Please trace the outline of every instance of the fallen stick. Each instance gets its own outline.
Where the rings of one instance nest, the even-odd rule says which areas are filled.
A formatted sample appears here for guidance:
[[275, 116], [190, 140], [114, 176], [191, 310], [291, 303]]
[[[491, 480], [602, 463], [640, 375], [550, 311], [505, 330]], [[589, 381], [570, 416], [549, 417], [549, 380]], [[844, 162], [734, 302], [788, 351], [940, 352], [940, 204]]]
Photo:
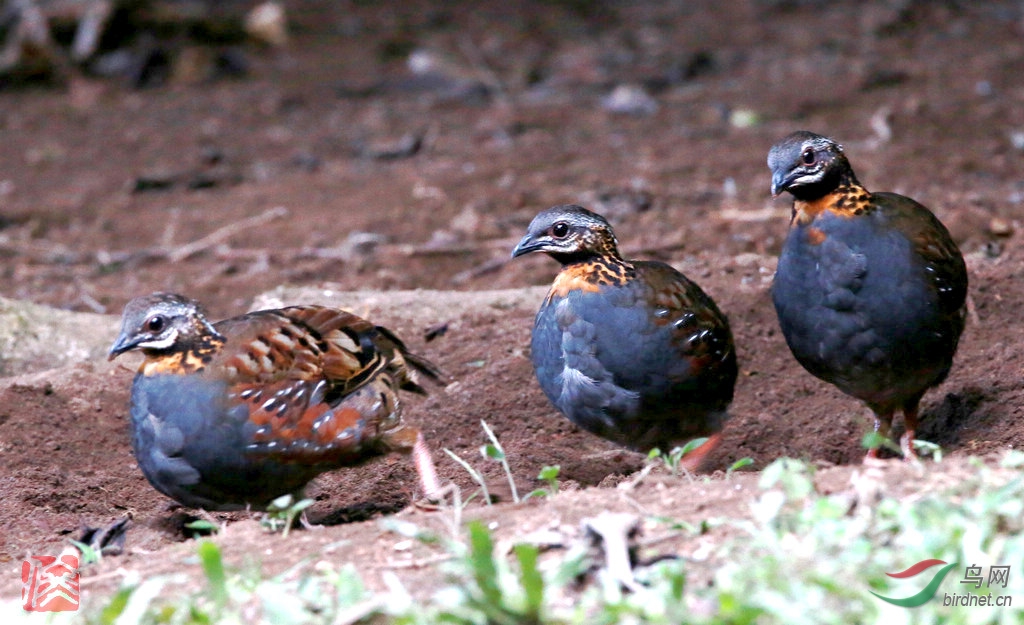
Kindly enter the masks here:
[[226, 239], [242, 231], [256, 227], [287, 215], [289, 211], [284, 207], [279, 206], [267, 210], [260, 214], [226, 225], [199, 239], [174, 249], [167, 253], [167, 259], [171, 262], [177, 262], [217, 245]]

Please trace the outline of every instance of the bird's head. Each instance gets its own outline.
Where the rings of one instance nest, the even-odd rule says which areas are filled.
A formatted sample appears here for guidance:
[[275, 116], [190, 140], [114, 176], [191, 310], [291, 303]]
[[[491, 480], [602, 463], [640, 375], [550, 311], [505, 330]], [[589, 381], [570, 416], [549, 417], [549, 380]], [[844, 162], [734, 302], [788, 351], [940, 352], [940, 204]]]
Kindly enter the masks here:
[[563, 264], [596, 256], [604, 256], [620, 259], [616, 238], [610, 225], [605, 218], [598, 214], [577, 205], [561, 205], [544, 210], [535, 217], [529, 225], [527, 233], [513, 250], [512, 254], [513, 258], [534, 252], [545, 252]]
[[811, 199], [825, 195], [839, 186], [845, 177], [849, 177], [849, 182], [856, 182], [849, 164], [843, 152], [842, 146], [831, 139], [808, 131], [796, 131], [786, 137], [771, 148], [768, 155], [767, 164], [772, 173], [771, 192], [774, 198], [786, 190], [799, 199]]
[[165, 293], [155, 293], [133, 299], [126, 306], [123, 313], [120, 334], [110, 349], [108, 357], [112, 360], [122, 353], [136, 349], [146, 352], [167, 354], [185, 350], [198, 339], [205, 337], [222, 338], [207, 319], [204, 312], [197, 302], [177, 294]]

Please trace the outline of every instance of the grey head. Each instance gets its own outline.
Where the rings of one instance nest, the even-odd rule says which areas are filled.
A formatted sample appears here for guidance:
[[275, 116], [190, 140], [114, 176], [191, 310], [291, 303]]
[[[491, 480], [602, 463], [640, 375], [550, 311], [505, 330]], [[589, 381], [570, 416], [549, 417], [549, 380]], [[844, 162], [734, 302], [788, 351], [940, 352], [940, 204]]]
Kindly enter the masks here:
[[774, 145], [768, 153], [767, 164], [772, 174], [771, 193], [774, 198], [786, 190], [799, 199], [811, 199], [825, 195], [845, 182], [856, 183], [852, 170], [840, 144], [829, 138], [812, 132], [800, 130], [792, 133]]
[[532, 220], [525, 235], [512, 252], [512, 258], [535, 252], [544, 252], [563, 263], [597, 257], [607, 257], [621, 259], [612, 227], [603, 216], [577, 205], [559, 205], [542, 211]]
[[209, 321], [200, 305], [195, 301], [179, 294], [159, 292], [144, 296], [136, 297], [127, 304], [122, 315], [122, 323], [119, 335], [109, 351], [110, 361], [125, 352], [138, 349], [148, 352], [170, 353], [184, 350], [201, 338], [208, 337], [222, 338]]

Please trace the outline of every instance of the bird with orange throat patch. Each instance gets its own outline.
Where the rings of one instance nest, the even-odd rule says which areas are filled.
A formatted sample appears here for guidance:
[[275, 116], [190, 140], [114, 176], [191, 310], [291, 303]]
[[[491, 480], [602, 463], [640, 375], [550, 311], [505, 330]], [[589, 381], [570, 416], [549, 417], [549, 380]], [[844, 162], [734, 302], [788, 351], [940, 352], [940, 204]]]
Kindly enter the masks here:
[[211, 324], [198, 302], [176, 294], [156, 293], [131, 300], [124, 310], [120, 335], [110, 350], [110, 359], [135, 349], [145, 356], [132, 385], [130, 410], [133, 450], [146, 479], [158, 490], [186, 506], [210, 510], [261, 509], [280, 495], [297, 493], [317, 474], [394, 450], [412, 454], [424, 495], [439, 493], [436, 471], [421, 432], [403, 422], [399, 390], [426, 393], [417, 380], [417, 374], [438, 378], [437, 368], [409, 352], [393, 333], [345, 311], [321, 306], [303, 306], [257, 311]]
[[[965, 322], [968, 278], [964, 259], [945, 226], [925, 207], [908, 197], [892, 193], [868, 191], [857, 179], [841, 145], [825, 136], [798, 130], [772, 147], [768, 155], [772, 196], [788, 191], [794, 199], [790, 229], [781, 253], [772, 288], [772, 297], [783, 335], [796, 360], [812, 374], [867, 404], [875, 414], [875, 431], [887, 437], [896, 411], [903, 412], [905, 431], [899, 442], [905, 459], [915, 458], [914, 439], [919, 419], [919, 402], [926, 391], [947, 379]], [[877, 446], [867, 453], [871, 457], [877, 456]]]

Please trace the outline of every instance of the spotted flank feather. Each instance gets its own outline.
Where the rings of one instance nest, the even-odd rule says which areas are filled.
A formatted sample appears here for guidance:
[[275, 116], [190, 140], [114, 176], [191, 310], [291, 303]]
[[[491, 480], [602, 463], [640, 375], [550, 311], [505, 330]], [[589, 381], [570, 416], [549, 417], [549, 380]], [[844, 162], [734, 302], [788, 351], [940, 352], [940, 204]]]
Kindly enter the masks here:
[[[167, 419], [182, 428], [182, 434], [192, 426], [189, 415], [174, 412], [182, 404], [162, 391], [141, 390], [167, 387], [169, 378], [181, 378], [180, 388], [222, 389], [214, 406], [195, 406], [188, 411], [223, 412], [217, 419], [233, 420], [240, 411], [247, 424], [240, 432], [244, 461], [235, 469], [249, 475], [262, 463], [271, 468], [280, 464], [296, 467], [294, 480], [306, 479], [321, 470], [358, 461], [372, 453], [393, 450], [412, 451], [426, 492], [437, 490], [433, 466], [419, 431], [403, 423], [398, 391], [402, 389], [424, 394], [418, 374], [435, 379], [442, 377], [436, 367], [423, 358], [411, 354], [392, 332], [346, 311], [311, 305], [253, 312], [211, 324], [198, 303], [177, 295], [156, 294], [134, 300], [125, 309], [121, 334], [110, 351], [111, 358], [135, 348], [144, 354], [132, 395], [153, 392], [155, 396], [132, 402], [145, 414], [133, 415], [133, 426], [151, 428], [151, 419]], [[175, 488], [161, 489], [181, 500], [190, 501], [193, 494], [183, 495]], [[201, 423], [217, 436], [216, 423]], [[156, 437], [168, 429], [166, 425], [154, 430]], [[160, 476], [147, 476], [156, 486]], [[212, 500], [229, 498], [224, 492]], [[285, 470], [265, 468], [270, 473]], [[195, 446], [208, 444], [197, 439]]]

